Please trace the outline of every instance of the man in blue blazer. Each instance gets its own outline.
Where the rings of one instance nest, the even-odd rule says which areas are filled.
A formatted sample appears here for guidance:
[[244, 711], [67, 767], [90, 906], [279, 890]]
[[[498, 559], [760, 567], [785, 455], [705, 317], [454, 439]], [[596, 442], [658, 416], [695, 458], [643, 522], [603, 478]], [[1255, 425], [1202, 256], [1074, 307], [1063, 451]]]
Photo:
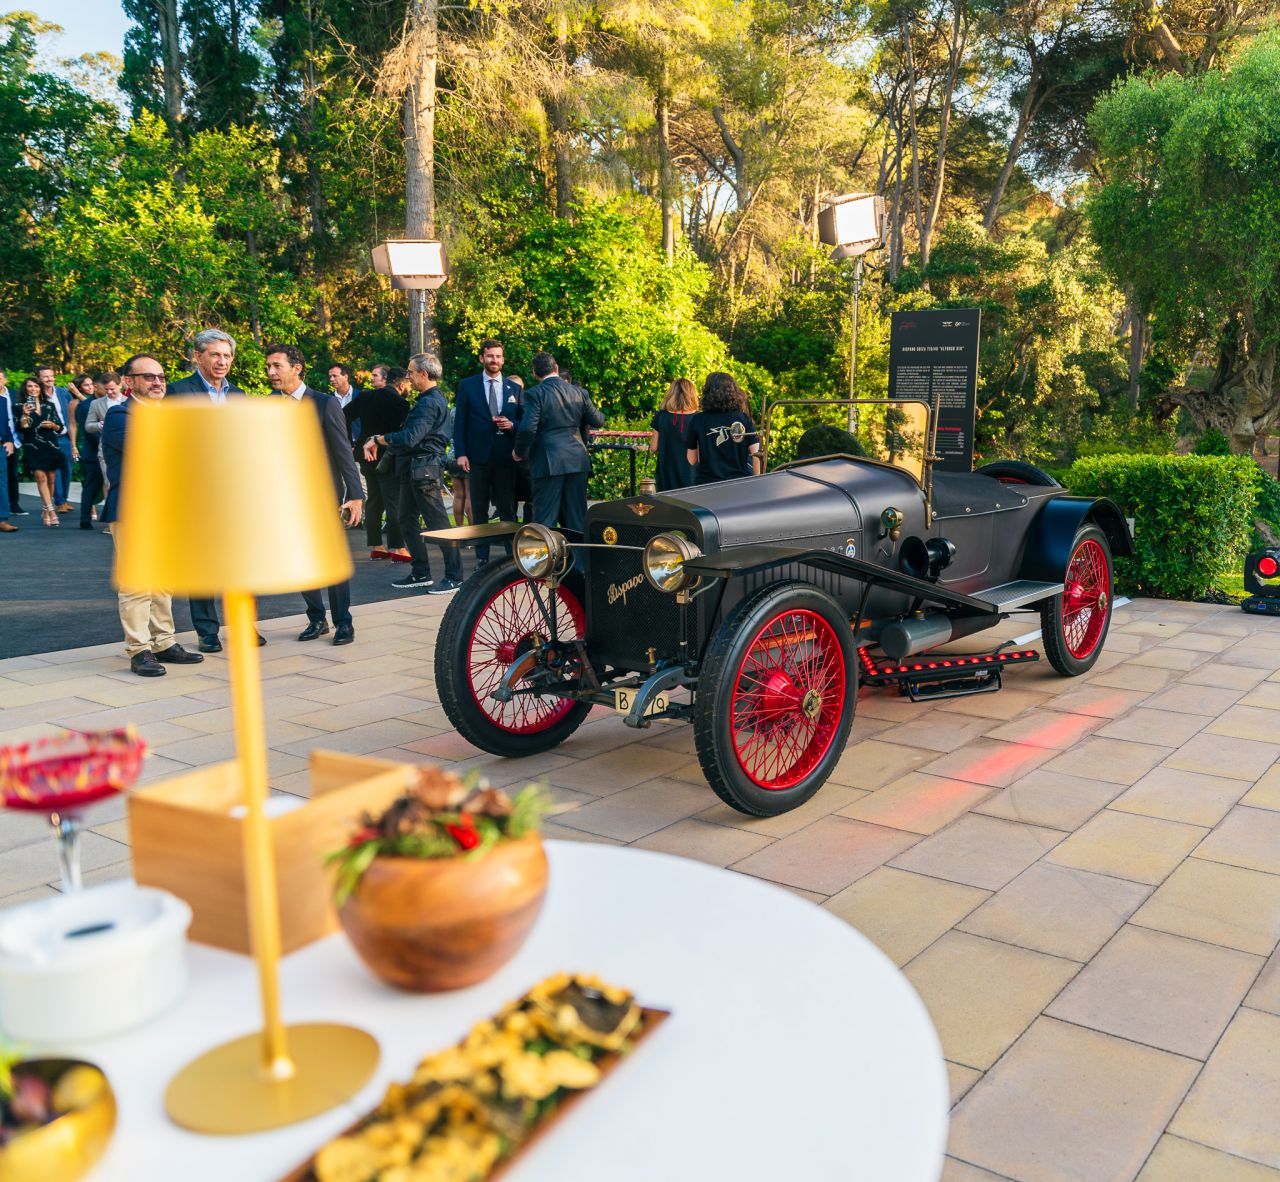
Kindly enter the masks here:
[[[309, 389], [303, 379], [305, 358], [295, 345], [269, 344], [264, 349], [269, 384], [278, 394], [311, 404], [318, 416], [339, 507], [348, 525], [359, 525], [363, 515], [364, 495], [343, 412], [336, 395]], [[334, 623], [333, 645], [345, 645], [354, 642], [354, 630], [350, 607], [350, 584], [348, 580], [327, 589], [330, 612]], [[329, 632], [321, 589], [303, 592], [309, 624], [297, 639], [307, 642]]]
[[[245, 397], [244, 391], [230, 381], [228, 375], [234, 360], [236, 345], [234, 338], [219, 329], [209, 328], [196, 333], [193, 342], [194, 372], [185, 378], [169, 383], [166, 394], [170, 397], [189, 397], [208, 400], [215, 405], [223, 405], [231, 398]], [[215, 653], [222, 650], [219, 632], [221, 625], [215, 599], [190, 598], [189, 605], [192, 625], [198, 636], [200, 652]], [[258, 635], [259, 644], [265, 644], [264, 637]]]
[[[489, 523], [489, 503], [495, 504], [501, 521], [516, 522], [516, 464], [512, 455], [516, 426], [519, 422], [522, 391], [519, 384], [503, 376], [504, 352], [502, 343], [494, 338], [481, 342], [479, 353], [483, 372], [461, 379], [457, 389], [454, 429], [455, 460], [467, 477], [473, 521], [478, 525]], [[489, 545], [476, 545], [477, 564], [483, 565], [489, 559]]]

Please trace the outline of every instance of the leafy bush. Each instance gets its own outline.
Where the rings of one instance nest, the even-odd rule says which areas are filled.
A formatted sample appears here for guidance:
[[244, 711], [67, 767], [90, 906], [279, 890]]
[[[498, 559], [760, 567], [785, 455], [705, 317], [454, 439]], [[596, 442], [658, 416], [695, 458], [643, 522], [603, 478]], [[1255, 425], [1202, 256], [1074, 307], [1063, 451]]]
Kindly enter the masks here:
[[1273, 536], [1280, 536], [1280, 481], [1259, 468], [1258, 496], [1253, 515], [1255, 523], [1250, 548], [1256, 550], [1270, 546], [1274, 543], [1262, 534], [1256, 523], [1264, 524]]
[[1211, 427], [1205, 430], [1193, 447], [1193, 454], [1199, 456], [1227, 456], [1232, 454], [1231, 443], [1227, 436], [1221, 432]]
[[1117, 581], [1121, 589], [1170, 598], [1199, 599], [1216, 589], [1225, 576], [1238, 570], [1251, 538], [1253, 517], [1262, 472], [1250, 458], [1237, 456], [1181, 456], [1115, 455], [1079, 459], [1066, 474], [1066, 485], [1076, 494], [1112, 498], [1127, 516], [1135, 518], [1135, 559], [1117, 559]]

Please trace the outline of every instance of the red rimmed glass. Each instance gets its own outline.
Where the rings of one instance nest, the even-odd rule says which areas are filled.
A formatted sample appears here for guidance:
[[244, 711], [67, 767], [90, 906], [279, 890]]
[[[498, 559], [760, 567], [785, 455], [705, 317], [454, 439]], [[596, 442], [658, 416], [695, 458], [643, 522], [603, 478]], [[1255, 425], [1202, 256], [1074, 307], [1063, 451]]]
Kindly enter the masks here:
[[0, 805], [17, 810], [46, 813], [53, 828], [58, 844], [59, 861], [64, 891], [81, 888], [79, 841], [83, 810], [92, 804], [127, 790], [137, 780], [146, 746], [131, 726], [123, 729], [94, 732], [71, 731], [0, 748]]

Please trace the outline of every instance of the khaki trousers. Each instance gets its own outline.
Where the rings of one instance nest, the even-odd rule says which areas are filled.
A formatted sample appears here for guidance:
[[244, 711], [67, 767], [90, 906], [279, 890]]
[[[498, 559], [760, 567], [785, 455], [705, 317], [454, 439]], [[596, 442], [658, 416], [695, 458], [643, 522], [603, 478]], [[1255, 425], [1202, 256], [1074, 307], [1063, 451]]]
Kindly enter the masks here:
[[118, 595], [119, 614], [125, 637], [125, 653], [130, 659], [144, 652], [161, 652], [175, 644], [175, 633], [172, 604], [172, 596], [169, 592], [157, 591], [128, 592], [121, 590]]

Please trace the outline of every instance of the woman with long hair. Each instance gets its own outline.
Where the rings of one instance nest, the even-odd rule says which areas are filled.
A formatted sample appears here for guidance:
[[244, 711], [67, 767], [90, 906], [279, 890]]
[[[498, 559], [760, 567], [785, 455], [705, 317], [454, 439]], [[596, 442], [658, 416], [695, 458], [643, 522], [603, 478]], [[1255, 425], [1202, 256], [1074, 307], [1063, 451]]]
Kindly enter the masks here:
[[685, 433], [690, 417], [699, 409], [696, 388], [688, 378], [680, 377], [671, 382], [660, 408], [652, 417], [649, 450], [656, 453], [656, 485], [659, 492], [687, 487], [695, 482], [695, 473], [686, 456]]
[[760, 447], [759, 438], [749, 414], [746, 396], [729, 373], [715, 372], [708, 375], [703, 387], [700, 411], [691, 417], [685, 433], [687, 460], [696, 469], [696, 483], [700, 485], [754, 474]]
[[22, 382], [17, 401], [22, 408], [19, 426], [23, 436], [23, 455], [28, 472], [37, 484], [42, 503], [42, 519], [45, 526], [56, 527], [60, 524], [54, 500], [56, 474], [64, 461], [58, 441], [67, 431], [56, 396], [46, 397], [41, 383], [32, 376]]

